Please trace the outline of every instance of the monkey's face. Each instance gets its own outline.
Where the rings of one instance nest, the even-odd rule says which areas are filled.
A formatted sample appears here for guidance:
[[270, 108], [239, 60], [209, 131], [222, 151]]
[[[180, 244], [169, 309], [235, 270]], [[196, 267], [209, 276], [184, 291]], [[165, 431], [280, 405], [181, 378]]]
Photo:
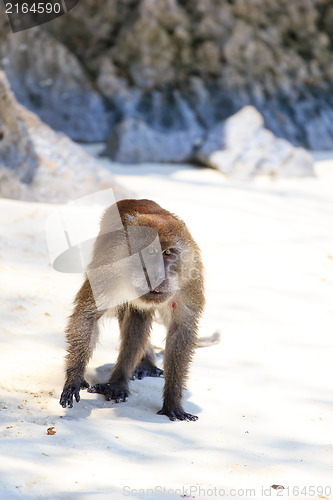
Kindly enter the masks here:
[[162, 272], [158, 275], [163, 278], [158, 285], [153, 287], [151, 283], [149, 292], [141, 296], [142, 300], [147, 303], [152, 303], [159, 304], [164, 302], [171, 298], [179, 289], [179, 284], [178, 273], [180, 249], [172, 246], [163, 244], [163, 241], [159, 253], [155, 255], [159, 262], [158, 267]]
[[127, 227], [127, 232], [129, 245], [134, 264], [127, 275], [127, 279], [135, 288], [137, 296], [142, 301], [147, 304], [158, 304], [167, 300], [179, 289], [178, 276], [178, 266], [180, 249], [176, 242], [169, 238], [164, 238], [153, 228], [149, 226]]

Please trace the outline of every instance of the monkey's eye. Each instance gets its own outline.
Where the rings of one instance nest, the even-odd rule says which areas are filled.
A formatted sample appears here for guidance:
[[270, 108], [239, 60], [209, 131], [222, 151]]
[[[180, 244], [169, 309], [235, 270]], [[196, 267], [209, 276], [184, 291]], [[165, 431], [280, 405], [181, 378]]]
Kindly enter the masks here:
[[148, 251], [149, 255], [153, 255], [157, 253], [156, 249], [152, 248], [148, 248], [150, 249]]
[[167, 249], [163, 251], [163, 254], [168, 256], [171, 255], [171, 250], [169, 249]]

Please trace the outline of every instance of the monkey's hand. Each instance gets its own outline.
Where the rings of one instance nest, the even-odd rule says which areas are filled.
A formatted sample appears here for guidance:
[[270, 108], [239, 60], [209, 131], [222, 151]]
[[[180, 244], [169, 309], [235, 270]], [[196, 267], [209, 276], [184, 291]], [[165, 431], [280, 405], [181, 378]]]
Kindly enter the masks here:
[[168, 416], [171, 421], [179, 420], [194, 421], [198, 420], [198, 416], [187, 413], [183, 410], [183, 408], [172, 409], [168, 409], [164, 407], [159, 411], [156, 413], [159, 415], [164, 415]]
[[143, 360], [139, 364], [135, 370], [132, 377], [132, 380], [138, 379], [140, 380], [144, 378], [145, 377], [158, 377], [163, 376], [163, 370], [153, 365], [147, 361]]
[[107, 401], [111, 401], [112, 399], [116, 401], [116, 403], [123, 402], [127, 400], [129, 393], [127, 386], [125, 386], [118, 382], [112, 382], [106, 383], [96, 384], [88, 389], [88, 392], [95, 393], [104, 394]]
[[80, 401], [80, 389], [84, 389], [89, 388], [89, 384], [83, 379], [84, 380], [79, 380], [78, 382], [72, 383], [66, 383], [62, 392], [59, 403], [64, 408], [68, 407], [71, 408], [73, 407], [73, 396], [75, 396], [76, 403]]

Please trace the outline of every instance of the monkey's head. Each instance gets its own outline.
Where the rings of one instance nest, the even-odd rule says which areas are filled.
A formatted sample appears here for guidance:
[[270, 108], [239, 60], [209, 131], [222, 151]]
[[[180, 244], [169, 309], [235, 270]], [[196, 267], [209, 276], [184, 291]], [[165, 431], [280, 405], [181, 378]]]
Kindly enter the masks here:
[[[182, 221], [168, 213], [164, 214], [138, 214], [132, 215], [128, 215], [126, 229], [130, 243], [132, 256], [137, 254], [140, 256], [141, 268], [133, 269], [131, 280], [137, 290], [141, 300], [148, 305], [159, 304], [166, 301], [176, 293], [180, 287], [179, 277], [182, 263], [181, 256], [184, 256], [184, 250], [185, 246], [184, 233], [186, 229], [185, 225]], [[147, 291], [147, 283], [149, 291]]]
[[94, 255], [90, 268], [97, 270], [95, 275], [89, 274], [93, 291], [98, 290], [98, 295], [108, 295], [103, 290], [112, 288], [114, 297], [120, 298], [118, 304], [138, 299], [141, 306], [156, 306], [170, 299], [185, 285], [188, 280], [201, 277], [201, 262], [199, 249], [192, 238], [184, 222], [152, 201], [146, 200], [123, 200], [108, 208], [103, 217], [100, 234], [96, 241]]

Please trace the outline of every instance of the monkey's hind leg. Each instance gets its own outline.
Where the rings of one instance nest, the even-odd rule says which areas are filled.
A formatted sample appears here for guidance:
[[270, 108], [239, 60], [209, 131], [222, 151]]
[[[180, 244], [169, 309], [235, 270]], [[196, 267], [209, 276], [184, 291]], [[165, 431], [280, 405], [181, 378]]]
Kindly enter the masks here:
[[153, 347], [149, 341], [146, 352], [142, 359], [136, 368], [132, 376], [132, 380], [138, 379], [140, 380], [146, 377], [158, 377], [163, 376], [163, 370], [156, 366], [156, 356]]
[[140, 311], [130, 307], [120, 314], [118, 318], [120, 327], [121, 339], [120, 351], [116, 365], [112, 373], [108, 383], [97, 384], [89, 388], [87, 392], [104, 394], [107, 401], [114, 400], [118, 403], [126, 401], [130, 392], [129, 389], [129, 382], [136, 367], [146, 351], [152, 320], [152, 316], [150, 312]]

